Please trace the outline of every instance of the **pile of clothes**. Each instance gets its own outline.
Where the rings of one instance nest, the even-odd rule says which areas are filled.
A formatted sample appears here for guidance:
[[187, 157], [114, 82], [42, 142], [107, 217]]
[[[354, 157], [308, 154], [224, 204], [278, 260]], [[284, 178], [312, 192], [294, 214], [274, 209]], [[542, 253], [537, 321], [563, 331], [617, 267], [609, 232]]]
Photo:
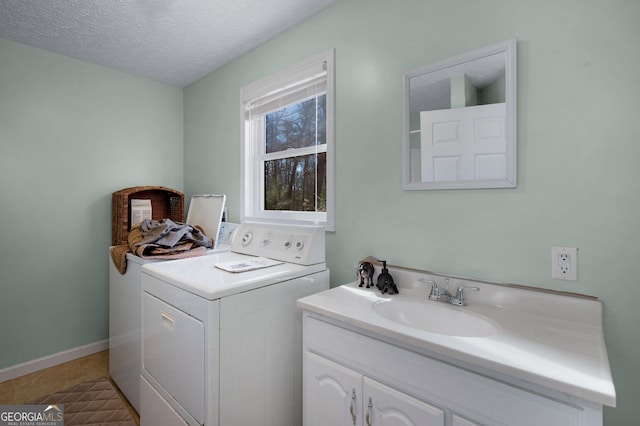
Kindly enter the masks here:
[[110, 252], [113, 261], [120, 274], [126, 273], [126, 254], [130, 252], [144, 259], [177, 259], [207, 255], [207, 249], [213, 248], [214, 240], [204, 234], [200, 228], [167, 219], [155, 220], [147, 219], [133, 226], [128, 235], [128, 244], [111, 247]]

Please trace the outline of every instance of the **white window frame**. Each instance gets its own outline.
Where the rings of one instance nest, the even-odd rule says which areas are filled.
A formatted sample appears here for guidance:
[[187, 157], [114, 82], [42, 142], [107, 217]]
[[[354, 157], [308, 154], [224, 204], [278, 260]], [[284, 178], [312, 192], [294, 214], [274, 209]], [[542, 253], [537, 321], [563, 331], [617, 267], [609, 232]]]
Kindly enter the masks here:
[[[242, 221], [247, 220], [297, 224], [311, 224], [324, 226], [327, 231], [335, 230], [335, 74], [335, 49], [330, 49], [280, 72], [242, 88], [240, 96], [241, 138], [241, 191], [240, 216]], [[252, 128], [246, 123], [246, 104], [250, 101], [265, 96], [311, 77], [320, 69], [326, 69], [326, 145], [297, 149], [297, 151], [310, 154], [326, 152], [326, 212], [316, 212], [265, 210], [263, 197], [264, 161], [270, 159], [291, 157], [284, 152], [269, 154], [265, 153], [264, 139], [258, 135], [264, 134], [264, 119]]]

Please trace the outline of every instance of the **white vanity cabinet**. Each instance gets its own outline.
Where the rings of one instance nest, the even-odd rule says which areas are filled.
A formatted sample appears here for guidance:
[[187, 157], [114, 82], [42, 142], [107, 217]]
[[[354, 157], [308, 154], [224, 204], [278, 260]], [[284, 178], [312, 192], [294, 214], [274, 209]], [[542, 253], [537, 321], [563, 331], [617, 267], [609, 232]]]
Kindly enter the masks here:
[[445, 414], [443, 410], [439, 408], [405, 394], [366, 377], [363, 377], [363, 401], [366, 405], [366, 410], [364, 414], [365, 425], [406, 426], [418, 425], [427, 426], [440, 426], [444, 424]]
[[303, 356], [304, 373], [303, 382], [303, 425], [308, 426], [317, 426], [332, 425], [339, 426], [362, 425], [361, 415], [362, 411], [362, 375], [311, 353], [306, 351]]
[[305, 397], [304, 422], [305, 426], [322, 426], [331, 425], [342, 426], [403, 425], [444, 426], [444, 411], [386, 386], [347, 368], [309, 352], [304, 357], [305, 369], [304, 393]]
[[304, 363], [303, 410], [304, 426], [399, 426], [404, 425], [433, 426], [602, 426], [601, 406], [561, 393], [538, 387], [529, 390], [524, 382], [509, 383], [436, 359], [421, 351], [372, 332], [313, 312], [304, 311]]

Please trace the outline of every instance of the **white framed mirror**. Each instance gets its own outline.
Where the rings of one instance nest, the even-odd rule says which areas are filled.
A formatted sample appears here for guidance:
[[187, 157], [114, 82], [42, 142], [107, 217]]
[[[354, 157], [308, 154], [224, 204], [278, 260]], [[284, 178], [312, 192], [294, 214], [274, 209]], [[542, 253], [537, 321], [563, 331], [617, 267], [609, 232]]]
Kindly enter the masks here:
[[516, 154], [517, 82], [516, 40], [512, 39], [485, 47], [403, 73], [403, 190], [492, 188], [512, 188], [517, 186]]

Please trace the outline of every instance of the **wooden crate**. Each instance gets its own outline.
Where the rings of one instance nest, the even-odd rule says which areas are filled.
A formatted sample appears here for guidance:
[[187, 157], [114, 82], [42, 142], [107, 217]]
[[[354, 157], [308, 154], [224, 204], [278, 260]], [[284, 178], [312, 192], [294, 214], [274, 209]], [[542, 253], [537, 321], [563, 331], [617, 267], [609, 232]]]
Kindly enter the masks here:
[[120, 190], [112, 194], [112, 245], [116, 245], [127, 244], [128, 235], [131, 228], [131, 199], [147, 199], [151, 200], [152, 208], [152, 219], [157, 220], [168, 218], [176, 222], [184, 222], [184, 194], [178, 191], [168, 188], [160, 186], [139, 186]]

